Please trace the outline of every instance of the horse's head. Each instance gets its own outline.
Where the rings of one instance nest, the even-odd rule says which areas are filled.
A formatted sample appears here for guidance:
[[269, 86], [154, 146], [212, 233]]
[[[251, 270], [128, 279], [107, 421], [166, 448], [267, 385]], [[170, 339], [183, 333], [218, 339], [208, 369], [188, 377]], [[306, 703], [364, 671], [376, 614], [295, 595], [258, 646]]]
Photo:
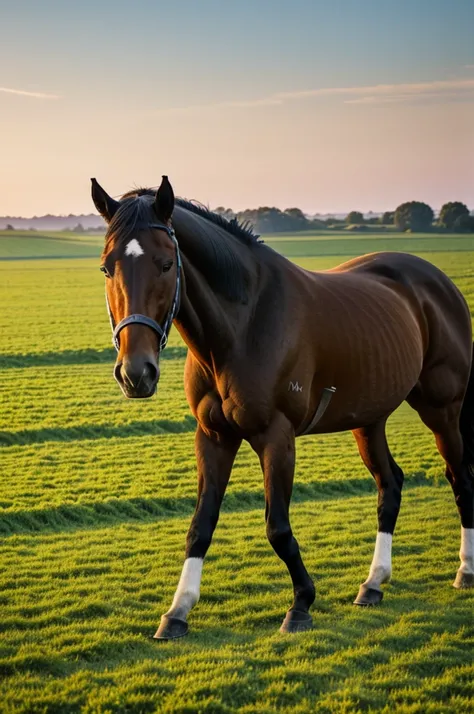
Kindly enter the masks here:
[[136, 191], [125, 195], [120, 201], [116, 201], [105, 192], [96, 180], [92, 178], [92, 198], [97, 209], [108, 224], [104, 249], [101, 258], [101, 269], [106, 277], [106, 296], [118, 355], [113, 374], [127, 398], [149, 398], [155, 393], [159, 377], [159, 354], [164, 345], [179, 303], [180, 263], [179, 251], [170, 223], [174, 205], [174, 193], [168, 178], [164, 177], [156, 194], [149, 191]]

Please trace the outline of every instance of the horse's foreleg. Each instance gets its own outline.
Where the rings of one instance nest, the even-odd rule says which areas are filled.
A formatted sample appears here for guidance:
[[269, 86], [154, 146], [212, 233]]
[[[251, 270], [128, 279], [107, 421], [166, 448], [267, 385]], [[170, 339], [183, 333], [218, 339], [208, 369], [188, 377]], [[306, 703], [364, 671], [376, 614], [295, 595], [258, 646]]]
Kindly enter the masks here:
[[293, 535], [289, 519], [289, 507], [293, 483], [295, 460], [295, 437], [293, 428], [284, 415], [279, 414], [267, 430], [250, 441], [252, 448], [258, 453], [264, 476], [266, 508], [265, 513], [267, 536], [275, 552], [285, 563], [292, 579], [294, 591], [294, 601], [280, 629], [284, 632], [298, 632], [312, 628], [312, 620], [308, 610], [316, 598], [314, 585], [302, 561], [298, 544]]
[[189, 629], [186, 619], [189, 612], [199, 599], [203, 561], [211, 542], [212, 536], [218, 520], [220, 508], [229, 479], [234, 460], [241, 443], [240, 439], [218, 436], [210, 437], [198, 426], [195, 443], [198, 472], [198, 499], [194, 515], [187, 536], [185, 555], [186, 556], [179, 582], [171, 607], [162, 617], [160, 625], [155, 635], [155, 639], [171, 639], [185, 635]]
[[401, 493], [404, 477], [403, 473], [390, 454], [385, 434], [386, 419], [369, 427], [358, 429], [353, 432], [356, 439], [361, 457], [374, 478], [378, 489], [378, 530], [374, 554], [368, 577], [361, 586], [354, 604], [359, 605], [373, 605], [379, 603], [383, 596], [381, 585], [389, 581], [391, 576], [391, 561], [392, 539], [401, 503]]

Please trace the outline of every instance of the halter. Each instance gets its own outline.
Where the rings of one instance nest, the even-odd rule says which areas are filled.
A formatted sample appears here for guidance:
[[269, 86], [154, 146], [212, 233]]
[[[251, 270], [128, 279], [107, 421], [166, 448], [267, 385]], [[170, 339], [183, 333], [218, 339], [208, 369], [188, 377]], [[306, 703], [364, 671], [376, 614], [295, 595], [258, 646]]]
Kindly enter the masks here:
[[175, 292], [172, 304], [167, 316], [163, 327], [150, 317], [139, 313], [135, 313], [126, 317], [116, 324], [111, 311], [106, 291], [106, 304], [113, 335], [112, 341], [118, 353], [120, 346], [120, 332], [127, 326], [134, 324], [139, 324], [147, 326], [155, 332], [158, 337], [158, 352], [161, 352], [166, 346], [170, 329], [179, 307], [181, 292], [181, 279], [182, 261], [178, 243], [173, 228], [164, 224], [158, 223], [147, 224], [147, 227], [165, 231], [174, 244], [176, 252], [176, 262], [177, 274]]

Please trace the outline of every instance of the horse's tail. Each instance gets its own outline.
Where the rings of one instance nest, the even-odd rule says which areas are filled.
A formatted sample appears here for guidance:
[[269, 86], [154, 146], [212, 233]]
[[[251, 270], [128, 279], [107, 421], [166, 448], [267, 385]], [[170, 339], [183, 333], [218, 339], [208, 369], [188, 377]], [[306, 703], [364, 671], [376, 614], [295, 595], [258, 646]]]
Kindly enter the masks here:
[[474, 344], [473, 346], [473, 359], [471, 363], [471, 369], [468, 384], [461, 411], [460, 418], [460, 428], [463, 440], [464, 450], [464, 461], [469, 467], [474, 476]]

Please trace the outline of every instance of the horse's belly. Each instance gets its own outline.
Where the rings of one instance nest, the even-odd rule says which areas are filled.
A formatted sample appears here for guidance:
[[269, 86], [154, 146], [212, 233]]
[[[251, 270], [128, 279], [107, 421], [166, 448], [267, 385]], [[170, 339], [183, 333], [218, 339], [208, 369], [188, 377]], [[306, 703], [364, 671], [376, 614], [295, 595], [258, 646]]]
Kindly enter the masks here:
[[333, 346], [332, 359], [325, 358], [331, 367], [326, 372], [326, 379], [331, 383], [318, 384], [319, 392], [324, 387], [334, 386], [336, 390], [322, 419], [315, 428], [313, 432], [348, 430], [372, 423], [395, 410], [408, 395], [417, 382], [422, 369], [424, 353], [422, 334], [416, 320], [406, 310], [389, 314], [385, 320], [378, 310], [376, 320], [361, 320], [359, 325], [352, 323], [350, 333], [340, 330]]

